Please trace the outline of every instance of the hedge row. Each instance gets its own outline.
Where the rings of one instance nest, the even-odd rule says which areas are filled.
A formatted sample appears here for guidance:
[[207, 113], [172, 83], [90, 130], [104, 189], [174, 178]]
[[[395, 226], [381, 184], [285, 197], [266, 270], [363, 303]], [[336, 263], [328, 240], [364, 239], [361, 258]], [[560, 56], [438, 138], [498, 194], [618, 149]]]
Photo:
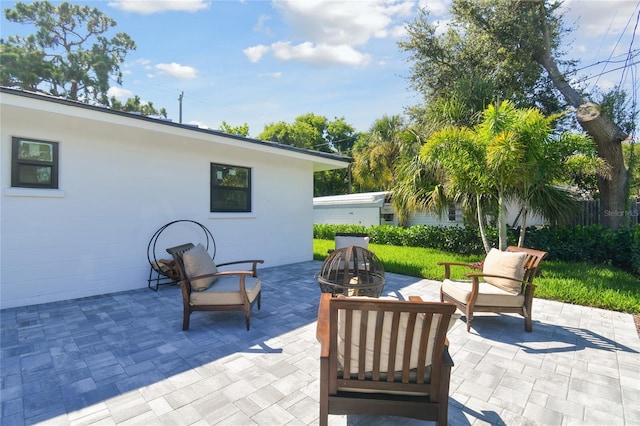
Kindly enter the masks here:
[[[525, 247], [548, 251], [548, 260], [575, 261], [585, 261], [602, 264], [610, 264], [640, 276], [640, 225], [615, 231], [598, 225], [591, 226], [526, 228]], [[449, 252], [464, 254], [483, 254], [484, 250], [479, 230], [471, 227], [454, 227], [418, 225], [408, 228], [386, 225], [367, 227], [355, 225], [341, 225], [315, 224], [314, 229], [314, 238], [323, 239], [334, 239], [336, 232], [367, 233], [371, 243], [378, 244], [432, 248]], [[493, 246], [498, 246], [498, 230], [489, 226], [487, 233]], [[509, 245], [517, 245], [519, 230], [510, 228], [508, 237]]]

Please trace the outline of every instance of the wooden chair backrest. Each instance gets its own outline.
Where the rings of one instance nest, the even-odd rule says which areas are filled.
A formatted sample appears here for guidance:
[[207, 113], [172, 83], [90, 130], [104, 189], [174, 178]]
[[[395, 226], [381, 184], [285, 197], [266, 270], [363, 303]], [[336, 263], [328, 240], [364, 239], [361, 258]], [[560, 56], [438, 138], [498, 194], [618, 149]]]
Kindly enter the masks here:
[[539, 267], [542, 260], [546, 257], [548, 253], [543, 251], [528, 248], [513, 246], [509, 246], [505, 251], [512, 252], [522, 252], [527, 253], [527, 257], [525, 261], [525, 274], [522, 280], [531, 284], [538, 272]]
[[180, 274], [180, 279], [183, 280], [188, 279], [185, 271], [183, 257], [184, 253], [194, 247], [194, 244], [190, 243], [186, 244], [180, 245], [175, 247], [167, 248], [166, 250], [173, 258], [176, 263], [176, 266]]
[[[439, 389], [441, 368], [445, 346], [446, 335], [451, 317], [456, 308], [454, 304], [435, 302], [409, 301], [399, 301], [351, 297], [347, 298], [331, 298], [329, 312], [329, 393], [335, 393], [339, 387], [354, 390], [389, 392], [405, 392], [431, 394], [431, 389]], [[342, 333], [343, 340], [343, 365], [339, 365], [339, 337]], [[417, 361], [411, 357], [413, 345], [419, 345]], [[382, 365], [381, 358], [384, 351], [388, 354], [388, 365]], [[383, 331], [386, 327], [390, 339], [383, 343]], [[352, 365], [353, 351], [358, 351], [356, 366]], [[354, 318], [357, 311], [361, 320], [354, 322]], [[404, 352], [402, 359], [397, 359], [398, 352]], [[342, 323], [343, 330], [339, 330], [341, 321], [339, 317], [345, 319]], [[399, 326], [403, 320], [406, 327]], [[373, 341], [366, 341], [374, 335]], [[412, 361], [417, 367], [411, 368]], [[398, 362], [401, 367], [397, 369]]]

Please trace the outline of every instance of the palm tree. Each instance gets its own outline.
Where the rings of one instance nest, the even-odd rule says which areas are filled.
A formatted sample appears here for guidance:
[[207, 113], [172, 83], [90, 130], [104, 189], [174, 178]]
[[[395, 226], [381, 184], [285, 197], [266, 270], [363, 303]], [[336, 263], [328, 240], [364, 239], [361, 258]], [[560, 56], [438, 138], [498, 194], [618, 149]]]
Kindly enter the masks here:
[[400, 115], [386, 116], [376, 120], [368, 132], [362, 135], [353, 148], [353, 172], [355, 181], [365, 190], [388, 190], [394, 187], [397, 181], [397, 166], [402, 163], [401, 159], [414, 155], [420, 146], [415, 144], [417, 140], [414, 134], [407, 130], [403, 119]]
[[511, 102], [505, 101], [497, 106], [491, 105], [484, 111], [481, 122], [473, 129], [465, 127], [449, 127], [435, 133], [427, 140], [420, 153], [425, 163], [444, 168], [447, 172], [445, 184], [449, 188], [446, 192], [459, 196], [476, 197], [478, 218], [485, 249], [490, 247], [482, 227], [484, 221], [482, 197], [489, 196], [493, 199], [498, 211], [499, 248], [504, 251], [507, 245], [507, 202], [511, 200], [545, 215], [562, 215], [571, 209], [573, 198], [568, 191], [551, 185], [563, 160], [560, 156], [553, 155], [552, 123], [556, 116], [546, 117], [536, 109], [517, 109]]

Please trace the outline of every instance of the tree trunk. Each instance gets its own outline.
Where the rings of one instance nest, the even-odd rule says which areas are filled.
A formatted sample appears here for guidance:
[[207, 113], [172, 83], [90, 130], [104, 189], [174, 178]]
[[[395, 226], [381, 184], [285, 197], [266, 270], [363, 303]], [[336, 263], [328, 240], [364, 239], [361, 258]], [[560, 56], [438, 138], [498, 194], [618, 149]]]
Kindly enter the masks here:
[[491, 248], [491, 246], [488, 240], [484, 224], [484, 219], [482, 211], [481, 202], [481, 197], [477, 193], [476, 198], [477, 206], [478, 224], [483, 243], [485, 251], [488, 254]]
[[546, 25], [546, 11], [544, 7], [544, 1], [540, 1], [540, 19], [544, 42], [533, 58], [545, 68], [554, 85], [562, 94], [567, 102], [576, 108], [577, 119], [582, 128], [594, 139], [598, 156], [607, 162], [611, 170], [610, 175], [606, 177], [598, 176], [598, 184], [601, 200], [600, 214], [601, 224], [615, 230], [625, 221], [625, 208], [627, 200], [628, 172], [625, 168], [621, 142], [629, 136], [594, 104], [586, 102], [580, 94], [567, 82], [550, 53], [551, 52], [549, 38]]
[[524, 247], [525, 237], [526, 233], [527, 211], [528, 211], [526, 206], [522, 207], [521, 216], [521, 223], [519, 237], [518, 243], [518, 247]]
[[600, 223], [614, 230], [625, 223], [628, 217], [625, 213], [627, 206], [628, 172], [624, 165], [624, 160], [621, 142], [628, 136], [605, 115], [601, 111], [597, 105], [590, 103], [586, 103], [577, 108], [577, 116], [578, 120], [587, 133], [594, 139], [598, 155], [606, 161], [609, 167], [609, 176], [598, 176], [598, 184], [601, 202], [600, 215]]
[[498, 194], [498, 220], [499, 242], [499, 248], [501, 251], [505, 251], [507, 247], [508, 243], [507, 238], [507, 211], [506, 202], [503, 195], [503, 191], [501, 189]]

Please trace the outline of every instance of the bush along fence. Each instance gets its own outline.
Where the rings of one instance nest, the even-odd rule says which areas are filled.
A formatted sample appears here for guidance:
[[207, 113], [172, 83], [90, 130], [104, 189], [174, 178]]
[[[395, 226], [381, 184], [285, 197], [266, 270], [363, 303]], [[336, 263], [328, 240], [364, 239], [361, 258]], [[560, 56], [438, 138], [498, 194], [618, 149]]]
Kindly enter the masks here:
[[[598, 225], [589, 226], [526, 228], [525, 246], [549, 252], [548, 259], [573, 262], [584, 261], [601, 264], [610, 264], [640, 277], [640, 225], [614, 230]], [[371, 243], [376, 244], [417, 247], [430, 248], [460, 254], [484, 254], [483, 244], [478, 229], [469, 227], [452, 227], [419, 225], [407, 228], [388, 225], [373, 226], [314, 224], [314, 239], [334, 239], [336, 232], [367, 233]], [[498, 233], [496, 228], [490, 227], [486, 230], [493, 247], [498, 246]], [[519, 229], [509, 229], [509, 245], [517, 245]]]

